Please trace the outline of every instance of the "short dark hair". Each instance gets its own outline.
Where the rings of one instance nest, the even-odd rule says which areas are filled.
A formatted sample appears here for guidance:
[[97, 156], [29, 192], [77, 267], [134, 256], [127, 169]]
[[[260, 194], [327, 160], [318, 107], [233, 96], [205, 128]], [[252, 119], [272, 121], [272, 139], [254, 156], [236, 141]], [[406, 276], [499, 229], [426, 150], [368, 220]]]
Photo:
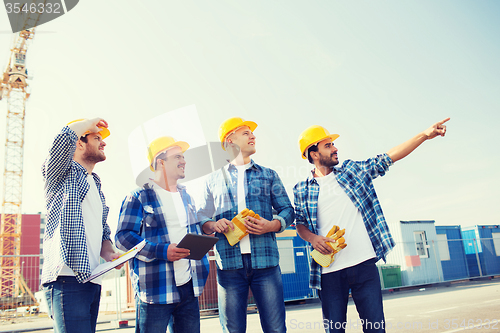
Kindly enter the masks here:
[[160, 159], [166, 161], [167, 161], [167, 151], [163, 151], [165, 152], [162, 152], [155, 157], [153, 163], [153, 169], [156, 170], [156, 165], [158, 160]]
[[83, 143], [88, 143], [88, 140], [86, 135], [80, 137], [80, 141], [85, 142]]
[[310, 146], [307, 151], [307, 155], [308, 161], [312, 164], [314, 164], [314, 162], [312, 158], [311, 157], [311, 152], [317, 152], [318, 150], [318, 146], [319, 145], [315, 144], [311, 146]]

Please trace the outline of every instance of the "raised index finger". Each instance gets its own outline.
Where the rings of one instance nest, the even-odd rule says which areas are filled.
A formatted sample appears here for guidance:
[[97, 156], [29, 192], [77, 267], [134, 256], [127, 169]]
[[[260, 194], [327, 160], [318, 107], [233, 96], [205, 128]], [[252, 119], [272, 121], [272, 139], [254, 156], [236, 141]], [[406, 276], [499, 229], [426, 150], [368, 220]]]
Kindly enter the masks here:
[[450, 117], [449, 117], [437, 123], [439, 124], [441, 124], [439, 125], [443, 124], [451, 119]]

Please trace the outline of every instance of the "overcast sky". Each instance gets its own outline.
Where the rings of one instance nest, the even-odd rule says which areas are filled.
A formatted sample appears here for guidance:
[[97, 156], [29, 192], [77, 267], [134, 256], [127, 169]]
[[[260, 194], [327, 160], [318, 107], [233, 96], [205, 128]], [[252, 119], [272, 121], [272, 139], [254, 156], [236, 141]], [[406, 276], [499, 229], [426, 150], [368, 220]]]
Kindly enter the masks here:
[[[195, 104], [204, 133], [189, 133], [216, 142], [219, 123], [236, 115], [256, 122], [257, 152], [253, 157], [256, 162], [278, 171], [292, 199], [292, 189], [296, 182], [305, 178], [311, 166], [301, 158], [297, 143], [299, 134], [310, 125], [319, 124], [341, 137], [335, 142], [341, 162], [346, 159], [365, 159], [386, 151], [442, 119], [451, 116], [446, 137], [426, 142], [411, 155], [395, 164], [386, 175], [374, 182], [388, 223], [404, 220], [435, 220], [437, 225], [499, 224], [500, 183], [498, 138], [500, 122], [500, 2], [492, 0], [478, 1], [246, 1], [84, 0], [65, 15], [38, 28], [27, 55], [28, 72], [34, 77], [30, 84], [32, 94], [26, 108], [23, 209], [27, 213], [44, 212], [43, 189], [40, 168], [54, 137], [65, 124], [74, 119], [101, 116], [109, 122], [111, 135], [106, 141], [107, 161], [96, 165], [110, 209], [109, 224], [115, 230], [121, 201], [135, 186], [127, 147], [130, 133], [140, 124], [169, 111]], [[12, 40], [7, 14], [0, 9], [0, 67], [7, 63]], [[6, 101], [0, 103], [0, 139], [4, 140]], [[3, 163], [4, 147], [1, 143], [0, 154]]]

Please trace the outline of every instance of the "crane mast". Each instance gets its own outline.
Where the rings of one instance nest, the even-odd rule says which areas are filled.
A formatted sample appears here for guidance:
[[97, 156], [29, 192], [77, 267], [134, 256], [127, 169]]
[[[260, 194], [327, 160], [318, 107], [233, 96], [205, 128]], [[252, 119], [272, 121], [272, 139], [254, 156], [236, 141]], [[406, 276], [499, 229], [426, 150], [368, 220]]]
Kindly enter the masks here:
[[33, 297], [22, 276], [20, 260], [22, 205], [22, 191], [23, 161], [25, 118], [25, 108], [26, 102], [30, 95], [27, 82], [26, 54], [28, 49], [28, 41], [34, 37], [34, 29], [28, 29], [16, 34], [9, 60], [0, 82], [0, 99], [5, 98], [7, 102], [6, 136], [3, 181], [3, 196], [0, 235], [0, 290], [0, 296], [4, 299], [14, 299], [22, 294], [28, 294]]

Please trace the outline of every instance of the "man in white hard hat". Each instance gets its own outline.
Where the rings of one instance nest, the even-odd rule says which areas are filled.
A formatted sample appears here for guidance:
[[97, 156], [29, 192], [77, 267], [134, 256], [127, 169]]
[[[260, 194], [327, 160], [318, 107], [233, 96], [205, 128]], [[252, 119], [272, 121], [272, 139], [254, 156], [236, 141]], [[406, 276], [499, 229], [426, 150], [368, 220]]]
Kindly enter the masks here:
[[105, 143], [103, 140], [110, 134], [107, 122], [99, 117], [94, 119], [82, 119], [69, 123], [55, 138], [48, 157], [42, 167], [47, 213], [47, 220], [43, 242], [44, 261], [41, 282], [46, 294], [50, 315], [54, 321], [54, 331], [59, 332], [95, 332], [100, 298], [102, 278], [97, 278], [88, 282], [84, 282], [99, 264], [100, 257], [107, 261], [111, 261], [120, 255], [114, 251], [110, 238], [110, 229], [107, 223], [108, 209], [102, 192], [100, 179], [93, 171], [95, 165], [107, 159], [104, 152]]
[[145, 239], [147, 244], [131, 262], [131, 279], [135, 291], [136, 311], [136, 332], [165, 332], [172, 319], [174, 332], [191, 332], [195, 333], [200, 331], [200, 317], [198, 299], [202, 292], [209, 272], [208, 259], [206, 255], [200, 260], [183, 259], [189, 255], [189, 249], [177, 248], [177, 243], [188, 233], [202, 234], [200, 226], [197, 220], [194, 202], [184, 186], [177, 183], [181, 179], [185, 178], [185, 166], [184, 153], [190, 146], [185, 142], [175, 140], [171, 137], [165, 136], [156, 139], [150, 143], [148, 156], [151, 170], [154, 171], [154, 178], [142, 187], [137, 189], [127, 196], [123, 202], [120, 212], [116, 238], [117, 247], [125, 251], [130, 249]]
[[307, 179], [296, 184], [294, 194], [297, 230], [301, 238], [310, 243], [314, 249], [325, 255], [333, 252], [328, 243], [333, 243], [333, 239], [325, 237], [334, 225], [346, 230], [344, 236], [347, 247], [335, 254], [334, 261], [327, 267], [322, 267], [311, 259], [310, 287], [318, 290], [320, 296], [326, 332], [345, 332], [347, 305], [350, 290], [361, 320], [363, 320], [363, 332], [385, 332], [385, 326], [380, 281], [376, 262], [381, 259], [385, 260], [387, 254], [395, 245], [387, 225], [371, 180], [383, 175], [393, 163], [405, 157], [426, 140], [445, 135], [448, 118], [433, 125], [409, 140], [376, 157], [363, 161], [345, 160], [341, 167], [335, 167], [339, 162], [336, 148], [333, 142], [340, 135], [330, 133], [322, 126], [311, 126], [302, 133], [299, 139], [299, 146], [303, 159], [308, 159], [315, 167]]
[[[250, 157], [256, 152], [256, 138], [253, 132], [257, 126], [256, 122], [246, 121], [236, 116], [223, 122], [219, 129], [219, 136], [222, 146], [230, 155], [230, 163], [209, 176], [206, 182], [203, 199], [199, 206], [198, 217], [202, 222], [204, 232], [208, 234], [215, 233], [219, 240], [216, 246], [216, 254], [219, 306], [219, 318], [224, 332], [246, 332], [247, 303], [250, 288], [258, 308], [263, 332], [286, 332], [283, 288], [279, 264], [279, 255], [275, 234], [282, 231], [294, 221], [294, 210], [278, 175], [274, 170], [257, 165]], [[249, 234], [232, 247], [224, 234], [235, 227], [231, 220], [245, 209], [250, 209], [261, 218], [246, 216], [244, 226]], [[277, 213], [273, 215], [273, 207]]]

